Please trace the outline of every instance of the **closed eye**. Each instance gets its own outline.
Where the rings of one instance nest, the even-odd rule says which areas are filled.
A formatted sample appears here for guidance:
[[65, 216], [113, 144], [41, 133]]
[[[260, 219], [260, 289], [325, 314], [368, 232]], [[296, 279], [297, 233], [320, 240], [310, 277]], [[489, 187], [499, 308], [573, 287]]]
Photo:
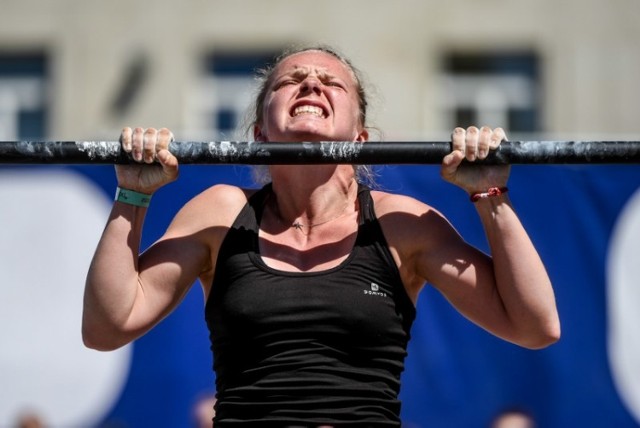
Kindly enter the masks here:
[[341, 82], [336, 80], [331, 80], [323, 82], [326, 86], [335, 87], [341, 89], [345, 89], [345, 85]]
[[274, 85], [274, 90], [280, 89], [281, 87], [298, 84], [299, 82], [298, 80], [292, 79], [286, 79], [276, 83], [275, 87]]

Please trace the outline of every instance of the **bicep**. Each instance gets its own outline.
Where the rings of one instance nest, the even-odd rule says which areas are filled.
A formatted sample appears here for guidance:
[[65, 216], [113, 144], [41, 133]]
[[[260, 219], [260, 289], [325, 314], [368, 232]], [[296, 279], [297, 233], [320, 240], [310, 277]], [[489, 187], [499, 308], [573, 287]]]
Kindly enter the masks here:
[[492, 258], [468, 243], [463, 238], [443, 215], [433, 208], [412, 198], [376, 193], [376, 210], [386, 236], [395, 257], [404, 283], [408, 293], [415, 302], [425, 283], [432, 285], [464, 316], [476, 324], [498, 336], [508, 339], [512, 335], [511, 324], [497, 286]]
[[197, 197], [180, 210], [169, 226], [164, 235], [138, 257], [138, 289], [130, 322], [131, 328], [148, 329], [171, 312], [187, 293], [198, 277], [211, 268], [212, 252], [216, 244], [216, 236], [220, 234], [221, 227], [215, 227], [216, 219], [211, 217], [203, 208], [208, 203]]
[[191, 236], [182, 236], [178, 237], [169, 237], [161, 239], [141, 255], [140, 262], [140, 280], [142, 285], [152, 288], [154, 292], [165, 295], [167, 299], [173, 300], [184, 295], [202, 272], [207, 269], [209, 259], [209, 250], [207, 245], [198, 239]]
[[424, 226], [423, 245], [417, 249], [414, 266], [419, 276], [435, 288], [464, 316], [478, 325], [500, 336], [507, 335], [506, 329], [509, 324], [507, 314], [496, 284], [492, 258], [466, 242], [444, 218], [438, 215], [431, 219], [428, 226]]
[[151, 246], [139, 257], [138, 274], [138, 289], [129, 320], [127, 329], [142, 333], [150, 328], [170, 313], [178, 304], [187, 293], [205, 264], [207, 252], [202, 243], [197, 240], [187, 236], [181, 237], [163, 237]]
[[141, 323], [152, 324], [161, 319], [174, 309], [198, 278], [212, 278], [219, 247], [230, 226], [247, 200], [246, 193], [241, 189], [232, 186], [218, 185], [209, 189], [190, 201], [175, 217], [164, 235], [139, 257], [139, 291], [136, 303], [140, 305]]

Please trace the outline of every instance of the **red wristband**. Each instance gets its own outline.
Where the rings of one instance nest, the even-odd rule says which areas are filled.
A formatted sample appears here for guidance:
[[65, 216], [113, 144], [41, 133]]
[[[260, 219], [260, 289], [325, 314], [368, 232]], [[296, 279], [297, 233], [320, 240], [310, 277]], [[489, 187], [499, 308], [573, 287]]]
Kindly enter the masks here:
[[470, 200], [475, 203], [480, 199], [489, 198], [489, 197], [498, 196], [504, 194], [508, 192], [508, 187], [492, 187], [483, 192], [475, 192], [470, 195]]

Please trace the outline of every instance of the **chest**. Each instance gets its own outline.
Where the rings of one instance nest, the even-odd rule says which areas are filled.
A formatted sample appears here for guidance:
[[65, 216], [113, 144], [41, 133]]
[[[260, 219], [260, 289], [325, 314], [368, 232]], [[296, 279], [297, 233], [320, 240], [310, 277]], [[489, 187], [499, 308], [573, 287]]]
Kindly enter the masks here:
[[395, 337], [399, 342], [404, 340], [411, 311], [397, 278], [372, 251], [355, 247], [341, 264], [331, 269], [315, 273], [287, 272], [278, 271], [264, 264], [256, 253], [237, 254], [224, 262], [228, 265], [220, 271], [229, 272], [221, 287], [212, 296], [215, 303], [209, 312], [218, 318], [216, 335], [220, 337], [243, 337], [258, 342], [263, 338], [271, 338], [276, 332], [283, 337], [311, 340], [315, 337], [329, 337], [343, 344], [373, 344], [384, 338], [388, 340]]
[[319, 272], [335, 268], [344, 262], [349, 256], [356, 242], [358, 230], [358, 213], [352, 213], [328, 224], [323, 224], [316, 228], [310, 228], [306, 226], [277, 229], [272, 229], [269, 224], [259, 230], [258, 251], [263, 262], [270, 267], [281, 271], [294, 272]]

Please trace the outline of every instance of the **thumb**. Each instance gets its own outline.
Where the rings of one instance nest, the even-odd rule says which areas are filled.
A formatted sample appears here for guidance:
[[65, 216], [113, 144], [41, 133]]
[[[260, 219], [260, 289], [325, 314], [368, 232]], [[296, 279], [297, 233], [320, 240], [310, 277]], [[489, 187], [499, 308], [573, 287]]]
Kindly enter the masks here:
[[158, 151], [156, 155], [157, 160], [159, 161], [163, 169], [164, 174], [172, 180], [176, 179], [178, 175], [178, 160], [168, 149], [163, 149]]
[[448, 181], [452, 181], [459, 166], [464, 158], [464, 153], [458, 150], [454, 150], [443, 158], [441, 166], [441, 175], [444, 179]]

